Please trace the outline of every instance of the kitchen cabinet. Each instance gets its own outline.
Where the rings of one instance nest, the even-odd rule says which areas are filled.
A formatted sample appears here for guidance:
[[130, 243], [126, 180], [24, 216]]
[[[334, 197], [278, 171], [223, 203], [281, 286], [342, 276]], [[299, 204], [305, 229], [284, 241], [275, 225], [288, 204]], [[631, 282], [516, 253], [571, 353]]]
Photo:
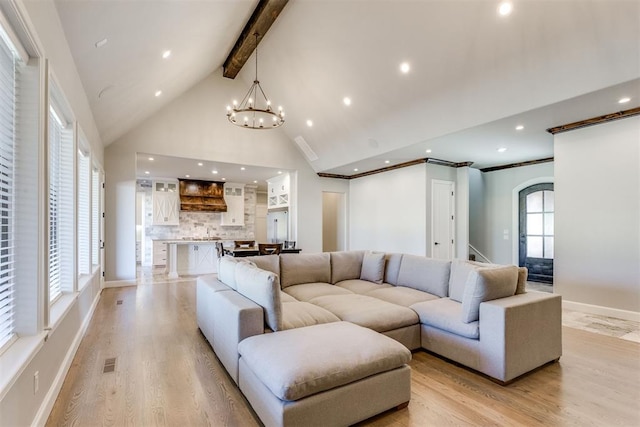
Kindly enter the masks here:
[[178, 182], [177, 181], [153, 181], [152, 202], [152, 225], [179, 225], [179, 213], [180, 201], [178, 189]]
[[288, 208], [291, 202], [290, 177], [288, 173], [266, 180], [268, 183], [268, 195], [267, 202], [268, 209], [273, 209]]
[[211, 274], [217, 272], [217, 256], [214, 242], [195, 243], [177, 245], [177, 275], [194, 275]]
[[227, 206], [227, 211], [221, 214], [221, 226], [244, 226], [244, 184], [230, 183], [224, 183], [224, 199]]
[[165, 266], [167, 263], [167, 250], [165, 242], [153, 241], [152, 264], [154, 266]]

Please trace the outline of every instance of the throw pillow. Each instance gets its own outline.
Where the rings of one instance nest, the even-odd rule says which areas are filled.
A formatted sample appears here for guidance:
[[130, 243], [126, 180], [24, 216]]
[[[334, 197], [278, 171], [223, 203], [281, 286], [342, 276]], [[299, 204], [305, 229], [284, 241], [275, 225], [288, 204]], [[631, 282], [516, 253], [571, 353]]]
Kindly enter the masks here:
[[462, 299], [462, 322], [469, 323], [479, 320], [479, 311], [480, 303], [496, 299], [515, 295], [518, 276], [518, 267], [514, 266], [507, 266], [499, 268], [477, 268], [469, 274]]
[[364, 254], [360, 276], [360, 279], [379, 284], [383, 284], [385, 263], [385, 253], [375, 253], [369, 252]]
[[449, 298], [454, 301], [462, 302], [467, 280], [472, 271], [478, 267], [473, 266], [464, 260], [454, 259], [451, 264], [451, 271], [449, 279]]

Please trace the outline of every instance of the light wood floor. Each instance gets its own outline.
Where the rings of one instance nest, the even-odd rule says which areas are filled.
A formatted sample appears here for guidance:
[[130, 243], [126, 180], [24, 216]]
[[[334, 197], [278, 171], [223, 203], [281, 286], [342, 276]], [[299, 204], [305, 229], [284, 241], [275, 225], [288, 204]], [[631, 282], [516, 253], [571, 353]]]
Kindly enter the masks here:
[[[86, 335], [81, 344], [48, 421], [47, 426], [126, 426], [253, 426], [261, 424], [198, 330], [195, 319], [195, 280], [140, 285], [136, 287], [105, 289]], [[378, 426], [448, 426], [452, 425], [557, 426], [569, 425], [586, 426], [640, 426], [640, 344], [564, 327], [564, 355], [559, 362], [545, 367], [505, 387], [496, 384], [480, 375], [422, 351], [415, 352], [412, 363], [412, 398], [408, 408], [383, 414], [360, 424]], [[103, 373], [104, 359], [116, 357], [115, 372]]]

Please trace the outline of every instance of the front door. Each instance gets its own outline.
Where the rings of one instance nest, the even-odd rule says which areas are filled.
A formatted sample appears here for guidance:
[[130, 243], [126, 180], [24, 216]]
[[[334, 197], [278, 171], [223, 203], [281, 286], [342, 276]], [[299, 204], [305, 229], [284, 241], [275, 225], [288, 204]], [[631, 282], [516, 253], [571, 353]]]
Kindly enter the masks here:
[[519, 198], [519, 265], [528, 268], [528, 280], [538, 282], [553, 284], [554, 232], [554, 198], [553, 183], [543, 183], [530, 186], [520, 191]]

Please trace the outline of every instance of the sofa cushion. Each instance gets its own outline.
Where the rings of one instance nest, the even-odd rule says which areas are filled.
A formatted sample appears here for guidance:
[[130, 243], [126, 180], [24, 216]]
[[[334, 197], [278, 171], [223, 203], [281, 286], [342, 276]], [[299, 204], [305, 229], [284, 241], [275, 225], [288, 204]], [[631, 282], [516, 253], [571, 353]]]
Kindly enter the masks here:
[[346, 289], [326, 283], [305, 283], [305, 284], [289, 286], [283, 291], [299, 301], [308, 301], [319, 296], [332, 295], [339, 295], [352, 294], [352, 292]]
[[468, 338], [475, 339], [479, 339], [479, 322], [477, 321], [466, 323], [461, 320], [462, 314], [462, 303], [454, 301], [449, 298], [440, 298], [440, 299], [418, 303], [410, 306], [418, 314], [421, 324], [428, 325], [458, 335]]
[[450, 267], [451, 262], [447, 260], [442, 260], [413, 255], [404, 254], [402, 257], [397, 283], [398, 286], [404, 286], [420, 290], [441, 297], [448, 297]]
[[380, 253], [366, 252], [363, 257], [362, 266], [359, 278], [368, 281], [378, 284], [383, 283], [385, 267], [385, 253]]
[[[516, 294], [522, 294], [526, 292], [526, 285], [528, 274], [528, 269], [525, 267], [518, 267], [518, 281], [516, 289]], [[468, 261], [468, 263], [475, 266], [484, 267], [502, 267], [505, 265], [485, 263], [474, 261]]]
[[283, 289], [289, 286], [306, 283], [321, 282], [330, 283], [331, 276], [330, 253], [301, 254], [280, 254], [281, 285]]
[[252, 262], [259, 268], [265, 270], [270, 271], [279, 276], [280, 274], [280, 261], [278, 255], [265, 255], [261, 256], [257, 256], [243, 257], [248, 261]]
[[374, 290], [367, 293], [365, 295], [374, 297], [388, 302], [406, 307], [409, 307], [414, 304], [419, 302], [440, 299], [438, 297], [428, 293], [407, 287], [395, 286]]
[[281, 290], [280, 293], [280, 298], [282, 303], [289, 302], [294, 302], [298, 301], [297, 299], [292, 296]]
[[285, 330], [327, 323], [340, 321], [340, 319], [332, 313], [318, 306], [305, 302], [295, 301], [293, 302], [286, 302], [282, 304], [282, 316], [283, 320], [282, 329]]
[[339, 252], [330, 252], [331, 274], [331, 283], [335, 284], [340, 281], [359, 278], [361, 273], [361, 267], [365, 251], [339, 251]]
[[384, 332], [400, 328], [417, 324], [419, 320], [417, 315], [413, 310], [372, 297], [363, 295], [352, 294], [350, 295], [330, 295], [313, 298], [310, 302], [328, 310], [337, 316], [342, 320], [351, 322], [361, 326], [369, 328], [379, 332]]
[[272, 334], [263, 334], [247, 338], [239, 343], [238, 350], [242, 358], [262, 383], [278, 398], [285, 401], [295, 401], [314, 394], [341, 386], [384, 372], [401, 367], [411, 360], [411, 352], [394, 340], [385, 336], [346, 322], [337, 322], [294, 329]]
[[449, 281], [449, 297], [450, 299], [461, 303], [463, 296], [467, 279], [470, 273], [478, 267], [475, 266], [464, 260], [454, 259], [451, 264], [451, 269]]
[[230, 256], [224, 256], [219, 260], [218, 269], [218, 279], [225, 284], [235, 290], [237, 289], [235, 277], [235, 270], [237, 263], [238, 265], [239, 260]]
[[236, 279], [237, 291], [263, 308], [265, 319], [265, 323], [274, 331], [282, 330], [282, 309], [280, 295], [280, 288], [278, 282], [278, 276], [271, 272], [257, 268], [256, 266], [248, 262], [239, 262], [236, 267]]
[[518, 276], [518, 267], [514, 266], [506, 266], [498, 268], [477, 268], [469, 274], [465, 288], [462, 303], [462, 321], [468, 323], [475, 321], [479, 319], [479, 307], [481, 302], [512, 296], [515, 294]]
[[336, 282], [336, 286], [346, 289], [354, 293], [359, 294], [365, 294], [373, 290], [391, 287], [391, 285], [387, 283], [377, 284], [369, 281], [358, 279], [354, 279], [352, 280], [347, 280], [337, 283]]
[[386, 265], [385, 272], [384, 283], [388, 283], [392, 285], [397, 285], [398, 276], [403, 255], [399, 253], [390, 253], [385, 255], [386, 261]]

